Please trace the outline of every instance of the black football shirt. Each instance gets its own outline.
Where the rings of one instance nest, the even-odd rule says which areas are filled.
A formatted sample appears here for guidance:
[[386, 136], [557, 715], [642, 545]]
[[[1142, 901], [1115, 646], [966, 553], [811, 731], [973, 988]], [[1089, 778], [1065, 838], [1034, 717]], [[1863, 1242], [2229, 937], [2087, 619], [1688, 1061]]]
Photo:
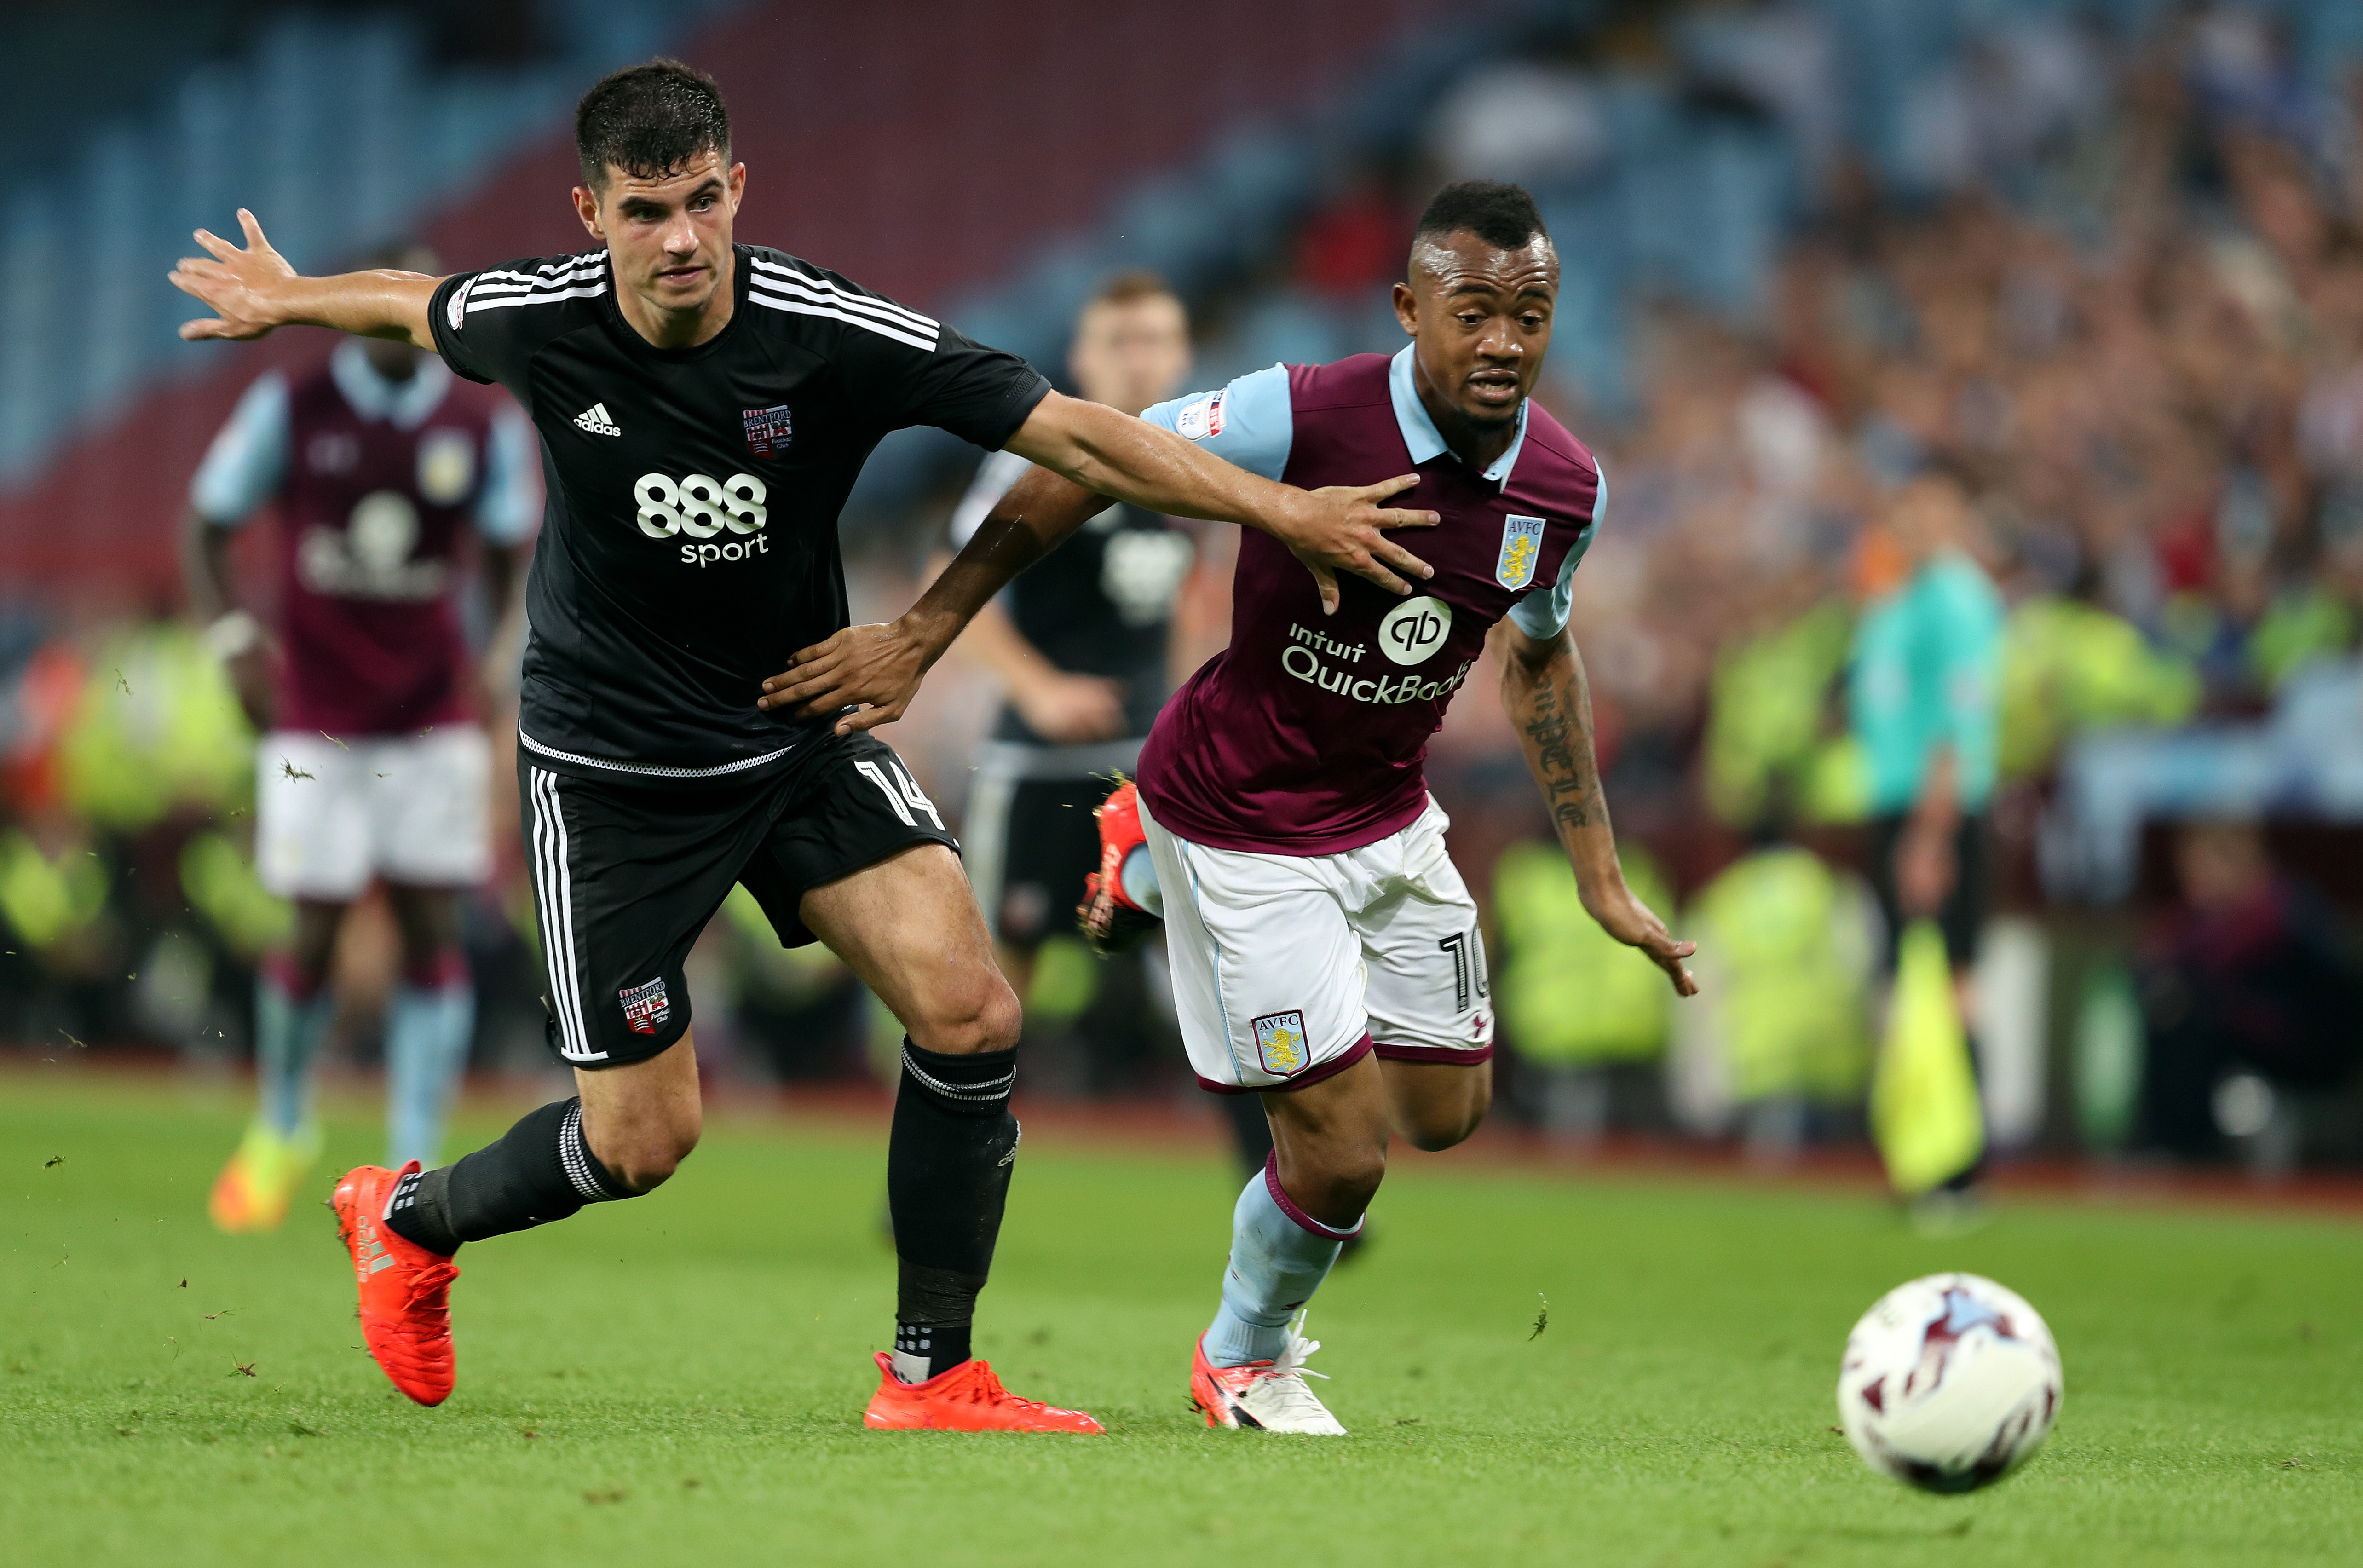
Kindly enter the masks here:
[[761, 681], [786, 670], [791, 654], [846, 627], [849, 617], [838, 533], [838, 515], [866, 457], [891, 429], [934, 424], [989, 450], [1003, 447], [1049, 389], [1033, 367], [815, 265], [774, 250], [735, 246], [735, 314], [719, 335], [693, 348], [664, 350], [647, 342], [619, 315], [605, 252], [523, 261], [445, 280], [429, 308], [438, 352], [459, 375], [505, 386], [529, 413], [540, 435], [549, 501], [527, 587], [528, 638], [521, 696], [520, 743], [541, 766], [573, 774], [673, 784], [746, 779], [782, 764], [826, 725], [758, 710]]
[[[1193, 536], [1171, 519], [1120, 502], [1108, 506], [1011, 582], [1004, 595], [1004, 609], [1020, 635], [1059, 671], [1112, 679], [1121, 685], [1126, 722], [1122, 739], [1145, 738], [1168, 695], [1169, 645], [1176, 600], [1196, 558]], [[1005, 450], [987, 457], [950, 520], [950, 544], [963, 549], [993, 508], [1032, 464]], [[1004, 705], [993, 739], [1037, 747], [1045, 745], [1011, 703]]]

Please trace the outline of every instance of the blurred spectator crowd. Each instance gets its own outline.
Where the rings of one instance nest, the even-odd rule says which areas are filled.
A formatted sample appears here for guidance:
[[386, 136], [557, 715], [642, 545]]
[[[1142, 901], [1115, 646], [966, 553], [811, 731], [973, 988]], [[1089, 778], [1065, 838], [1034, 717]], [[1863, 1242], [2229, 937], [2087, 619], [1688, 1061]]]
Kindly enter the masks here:
[[[1402, 140], [1359, 149], [1254, 272], [1202, 301], [1201, 380], [1399, 344], [1386, 300], [1415, 210], [1440, 180], [1478, 175], [1528, 183], [1552, 226], [1569, 279], [1542, 398], [1601, 454], [1612, 500], [1578, 583], [1574, 625], [1590, 670], [1609, 791], [1635, 888], [1701, 942], [1705, 997], [1678, 1008], [1650, 966], [1604, 940], [1583, 915], [1487, 681], [1473, 678], [1429, 760], [1461, 861], [1486, 906], [1509, 1110], [1573, 1145], [1631, 1130], [1737, 1140], [1768, 1158], [1861, 1135], [1887, 947], [1866, 864], [1867, 771], [1845, 709], [1856, 625], [1901, 580], [1892, 503], [1914, 476], [1944, 474], [1969, 502], [1964, 544], [2007, 605], [1996, 700], [2001, 786], [1991, 813], [1995, 912], [1979, 947], [1969, 1013], [1992, 1146], [2250, 1162], [2363, 1161], [2353, 940], [2363, 888], [2363, 72], [2324, 67], [2312, 7], [2158, 6], [2139, 28], [2069, 6], [1988, 6], [2002, 20], [1956, 38], [1924, 91], [1867, 119], [1837, 88], [1869, 6], [1606, 6], [1449, 83]], [[251, 740], [201, 642], [170, 617], [124, 620], [20, 605], [0, 627], [0, 1035], [45, 1054], [128, 1040], [234, 1053], [254, 955], [283, 919], [245, 861]], [[872, 1011], [825, 953], [783, 954], [727, 907], [700, 951], [699, 1020], [758, 1078], [858, 1074]], [[1179, 1093], [1187, 1084], [1153, 962], [1136, 982], [1073, 951], [1045, 955], [1028, 1023], [1050, 1083], [1076, 1091]], [[530, 914], [512, 854], [470, 925], [485, 1001], [478, 1064], [523, 1067], [540, 1060]], [[975, 704], [936, 698], [893, 737], [954, 805]], [[892, 614], [910, 582], [882, 543], [856, 601]], [[352, 940], [353, 1049], [367, 1054], [367, 933]]]

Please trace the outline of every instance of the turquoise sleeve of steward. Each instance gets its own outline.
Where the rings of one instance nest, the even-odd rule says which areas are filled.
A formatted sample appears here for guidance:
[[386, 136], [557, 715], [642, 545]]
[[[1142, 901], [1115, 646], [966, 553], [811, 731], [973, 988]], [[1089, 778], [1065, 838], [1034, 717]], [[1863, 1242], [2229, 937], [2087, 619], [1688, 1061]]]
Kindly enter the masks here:
[[1555, 638], [1565, 628], [1570, 613], [1572, 576], [1597, 534], [1607, 504], [1604, 468], [1599, 468], [1595, 458], [1597, 482], [1592, 513], [1563, 562], [1555, 583], [1536, 588], [1509, 611], [1510, 621], [1529, 637], [1540, 640]]
[[241, 526], [276, 493], [285, 474], [290, 439], [289, 387], [283, 373], [272, 370], [259, 377], [240, 398], [227, 421], [213, 439], [192, 482], [189, 495], [191, 507], [210, 525], [225, 528]]
[[1292, 444], [1292, 407], [1285, 366], [1276, 364], [1237, 378], [1218, 391], [1198, 393], [1155, 405], [1142, 412], [1141, 418], [1181, 435], [1238, 467], [1277, 482], [1284, 472]]
[[1941, 595], [1932, 595], [1930, 628], [1937, 653], [1942, 707], [1942, 734], [1955, 751], [1959, 791], [1967, 806], [1980, 803], [1991, 790], [1998, 762], [1999, 696], [2002, 614], [1999, 598], [1979, 567], [1960, 562], [1944, 575]]

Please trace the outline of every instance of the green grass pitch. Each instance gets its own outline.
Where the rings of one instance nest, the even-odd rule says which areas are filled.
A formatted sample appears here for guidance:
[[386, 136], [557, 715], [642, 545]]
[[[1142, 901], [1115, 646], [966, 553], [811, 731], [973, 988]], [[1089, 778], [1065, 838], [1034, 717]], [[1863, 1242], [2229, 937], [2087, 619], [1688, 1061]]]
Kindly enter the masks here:
[[[978, 1343], [1017, 1390], [1098, 1412], [1106, 1440], [868, 1433], [859, 1420], [890, 1325], [892, 1262], [877, 1235], [883, 1129], [718, 1117], [699, 1153], [663, 1193], [470, 1251], [457, 1292], [460, 1391], [433, 1412], [401, 1401], [359, 1350], [349, 1283], [325, 1210], [303, 1207], [280, 1236], [227, 1239], [209, 1229], [201, 1202], [243, 1109], [227, 1090], [0, 1075], [0, 1558], [27, 1564], [565, 1564], [1403, 1563], [2288, 1565], [2362, 1562], [2363, 1228], [2329, 1218], [2012, 1201], [1987, 1232], [1949, 1243], [1915, 1239], [1871, 1197], [1727, 1182], [1514, 1173], [1448, 1157], [1403, 1156], [1378, 1207], [1379, 1244], [1327, 1285], [1312, 1316], [1345, 1441], [1209, 1432], [1185, 1407], [1189, 1344], [1211, 1310], [1235, 1181], [1214, 1149], [1113, 1150], [1039, 1136], [1026, 1145]], [[2069, 1396], [2048, 1450], [2002, 1487], [1963, 1500], [1924, 1497], [1868, 1473], [1833, 1429], [1836, 1360], [1855, 1316], [1896, 1282], [1947, 1266], [1992, 1273], [2040, 1306], [2061, 1340]], [[333, 1124], [331, 1162], [375, 1157], [366, 1106]]]

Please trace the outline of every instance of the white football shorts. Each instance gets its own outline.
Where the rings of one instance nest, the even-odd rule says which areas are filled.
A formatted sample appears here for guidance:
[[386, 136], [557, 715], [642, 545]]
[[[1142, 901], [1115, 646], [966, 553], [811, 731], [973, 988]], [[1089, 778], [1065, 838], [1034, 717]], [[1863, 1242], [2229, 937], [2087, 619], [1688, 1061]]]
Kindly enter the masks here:
[[1237, 851], [1182, 840], [1140, 813], [1162, 891], [1168, 951], [1184, 1043], [1201, 1085], [1220, 1094], [1296, 1088], [1340, 1072], [1370, 1050], [1388, 1059], [1474, 1064], [1491, 1058], [1493, 1023], [1476, 906], [1445, 847], [1448, 817], [1431, 799], [1420, 818], [1390, 837], [1356, 850], [1313, 857]]
[[445, 724], [423, 735], [334, 740], [317, 732], [272, 731], [260, 741], [257, 761], [257, 858], [263, 884], [281, 896], [344, 903], [359, 897], [375, 877], [409, 885], [460, 888], [482, 884], [492, 871], [489, 824], [490, 746], [483, 728], [471, 724]]

